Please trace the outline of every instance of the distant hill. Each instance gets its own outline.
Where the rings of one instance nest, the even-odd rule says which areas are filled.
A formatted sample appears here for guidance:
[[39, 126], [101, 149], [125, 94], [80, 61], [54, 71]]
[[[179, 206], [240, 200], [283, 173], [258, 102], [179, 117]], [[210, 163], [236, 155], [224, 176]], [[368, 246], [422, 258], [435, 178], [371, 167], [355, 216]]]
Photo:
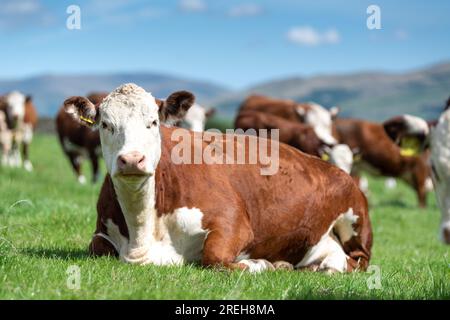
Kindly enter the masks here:
[[174, 91], [179, 90], [189, 90], [195, 93], [198, 101], [200, 102], [211, 99], [221, 94], [227, 93], [228, 89], [222, 86], [213, 84], [209, 82], [186, 79], [160, 74], [152, 73], [118, 73], [107, 75], [78, 75], [74, 76], [66, 75], [45, 75], [10, 81], [4, 80], [0, 80], [0, 94], [8, 92], [12, 90], [19, 90], [27, 94], [32, 95], [40, 115], [49, 117], [54, 116], [63, 101], [68, 97], [74, 95], [85, 95], [92, 91], [111, 91], [122, 83], [133, 82], [152, 92], [155, 97], [165, 97]]
[[176, 90], [189, 90], [196, 94], [197, 100], [207, 106], [215, 106], [221, 116], [233, 118], [240, 104], [247, 95], [257, 93], [275, 97], [288, 98], [298, 101], [314, 101], [328, 107], [335, 105], [341, 107], [341, 116], [380, 120], [400, 114], [409, 113], [429, 119], [435, 119], [442, 109], [444, 102], [450, 94], [450, 62], [401, 73], [377, 72], [367, 72], [333, 75], [320, 75], [312, 77], [295, 77], [265, 82], [240, 91], [232, 91], [225, 87], [206, 81], [186, 79], [155, 73], [121, 73], [106, 75], [46, 75], [11, 81], [0, 80], [0, 94], [16, 89], [33, 95], [40, 116], [54, 116], [64, 99], [72, 95], [85, 95], [92, 91], [110, 91], [122, 83], [134, 82], [148, 90], [158, 97], [164, 97]]
[[444, 102], [450, 94], [450, 63], [444, 63], [418, 70], [402, 73], [372, 72], [364, 72], [351, 74], [333, 75], [323, 75], [306, 78], [296, 77], [267, 82], [252, 87], [246, 90], [225, 95], [210, 102], [227, 115], [233, 116], [243, 99], [249, 94], [257, 93], [275, 97], [287, 98], [299, 101], [314, 101], [328, 107], [335, 105], [341, 107], [341, 116], [362, 118], [376, 120], [382, 120], [399, 114], [408, 113], [421, 116], [428, 119], [436, 118], [442, 110]]

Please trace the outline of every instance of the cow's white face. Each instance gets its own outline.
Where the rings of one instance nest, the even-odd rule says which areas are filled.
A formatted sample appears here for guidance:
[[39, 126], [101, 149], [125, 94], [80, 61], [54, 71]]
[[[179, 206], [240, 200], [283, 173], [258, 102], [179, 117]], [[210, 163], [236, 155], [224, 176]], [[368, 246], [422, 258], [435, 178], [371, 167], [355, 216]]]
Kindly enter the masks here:
[[85, 124], [96, 126], [99, 130], [103, 155], [108, 172], [113, 179], [123, 181], [138, 181], [154, 174], [161, 155], [160, 121], [168, 121], [183, 117], [194, 101], [194, 97], [191, 93], [183, 91], [173, 93], [163, 102], [154, 98], [151, 94], [134, 84], [124, 84], [109, 94], [97, 108], [89, 100], [83, 97], [71, 97], [64, 102], [64, 106], [67, 112], [71, 114], [78, 120]]
[[131, 175], [150, 175], [154, 173], [161, 154], [161, 140], [159, 128], [159, 116], [158, 112], [159, 108], [153, 96], [137, 86], [130, 86], [128, 87], [121, 87], [121, 90], [116, 90], [106, 97], [99, 107], [99, 115], [96, 122], [99, 130], [103, 154], [108, 172], [114, 177], [128, 176], [128, 174], [121, 169], [121, 162], [126, 156], [134, 153], [138, 158], [137, 161], [141, 161], [139, 168]]
[[206, 120], [206, 110], [198, 104], [194, 104], [189, 110], [186, 114], [185, 119], [185, 120], [189, 126], [189, 130], [190, 129], [194, 131], [200, 132], [204, 131]]
[[330, 163], [334, 164], [335, 165], [347, 173], [350, 174], [352, 168], [353, 162], [353, 153], [349, 146], [344, 144], [339, 144], [332, 147], [329, 152], [330, 159]]
[[314, 103], [310, 103], [307, 107], [301, 106], [297, 107], [297, 111], [299, 115], [303, 118], [305, 123], [310, 125], [313, 127], [316, 134], [322, 141], [330, 145], [333, 145], [337, 143], [336, 139], [332, 135], [332, 120], [333, 116], [337, 113], [337, 109], [332, 109], [329, 111], [323, 107], [319, 105]]
[[25, 110], [25, 106], [26, 96], [21, 93], [17, 91], [13, 91], [6, 96], [7, 112], [11, 122], [15, 124], [24, 118]]

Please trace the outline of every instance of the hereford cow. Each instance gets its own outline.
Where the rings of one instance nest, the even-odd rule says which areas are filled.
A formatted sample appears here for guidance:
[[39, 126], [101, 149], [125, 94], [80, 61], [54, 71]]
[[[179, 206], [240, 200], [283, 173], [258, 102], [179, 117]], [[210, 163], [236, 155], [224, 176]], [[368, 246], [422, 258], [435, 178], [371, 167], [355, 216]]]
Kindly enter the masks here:
[[291, 100], [275, 99], [258, 95], [251, 95], [240, 106], [239, 112], [250, 111], [257, 111], [272, 114], [290, 121], [299, 122], [311, 125], [313, 127], [316, 134], [321, 140], [330, 145], [333, 145], [337, 143], [332, 134], [332, 120], [337, 114], [339, 109], [336, 107], [327, 110], [323, 107], [315, 103], [297, 103]]
[[[397, 117], [387, 122], [385, 126], [388, 132], [391, 132], [391, 138], [395, 141], [401, 141], [401, 139], [406, 137], [410, 141], [417, 141], [411, 145], [425, 147], [429, 144], [431, 148], [431, 154], [430, 158], [431, 166], [431, 175], [437, 200], [437, 203], [441, 210], [442, 216], [440, 226], [440, 238], [445, 244], [450, 244], [450, 148], [450, 97], [443, 112], [438, 121], [427, 122], [420, 118], [411, 116], [405, 117]], [[423, 153], [426, 157], [430, 151], [428, 150]], [[430, 135], [429, 127], [433, 127]]]
[[400, 178], [412, 186], [416, 192], [420, 207], [426, 207], [426, 198], [428, 170], [427, 164], [423, 157], [408, 152], [404, 155], [401, 148], [391, 140], [382, 124], [356, 119], [336, 119], [333, 124], [333, 131], [334, 135], [339, 142], [346, 144], [352, 149], [357, 148], [360, 154], [360, 160], [353, 163], [352, 175], [358, 180], [361, 172], [366, 171], [372, 174]]
[[[64, 107], [61, 107], [56, 118], [56, 127], [60, 143], [64, 152], [68, 158], [78, 180], [82, 184], [86, 183], [86, 179], [82, 173], [81, 168], [81, 164], [84, 157], [89, 157], [92, 167], [92, 182], [95, 183], [99, 177], [99, 158], [101, 154], [100, 145], [100, 139], [98, 130], [82, 125], [65, 112]], [[92, 93], [87, 97], [94, 105], [98, 105], [107, 95], [107, 93]]]
[[31, 97], [23, 94], [17, 91], [13, 91], [1, 98], [0, 107], [0, 111], [3, 124], [0, 125], [4, 127], [6, 122], [7, 129], [3, 129], [1, 134], [3, 157], [2, 162], [10, 166], [17, 167], [23, 166], [27, 171], [32, 171], [33, 167], [29, 157], [29, 146], [32, 140], [34, 130], [37, 124], [38, 117], [36, 109], [33, 104]]
[[329, 161], [340, 168], [349, 173], [351, 169], [353, 161], [353, 153], [348, 146], [342, 145], [329, 146], [320, 139], [316, 134], [314, 129], [309, 125], [303, 124], [296, 121], [290, 121], [272, 114], [255, 111], [241, 111], [238, 115], [235, 121], [235, 129], [241, 129], [248, 132], [249, 129], [254, 129], [257, 136], [260, 129], [268, 130], [268, 137], [270, 138], [271, 129], [279, 129], [279, 135], [278, 140], [294, 147], [306, 153], [317, 156]]
[[441, 210], [442, 217], [440, 227], [440, 236], [442, 241], [447, 244], [450, 244], [450, 99], [449, 97], [444, 111], [440, 117], [436, 126], [433, 130], [431, 137], [431, 160], [433, 184], [436, 192], [437, 202]]
[[[351, 178], [338, 168], [283, 144], [279, 148], [279, 172], [274, 175], [260, 175], [261, 164], [174, 164], [172, 151], [178, 143], [173, 137], [174, 132], [183, 133], [193, 151], [207, 146], [212, 142], [193, 143], [194, 132], [178, 128], [168, 128], [159, 124], [171, 118], [181, 118], [194, 102], [194, 95], [185, 91], [173, 93], [164, 101], [158, 100], [137, 85], [125, 84], [110, 93], [99, 106], [95, 106], [85, 97], [71, 97], [64, 102], [67, 112], [87, 125], [94, 124], [99, 130], [103, 155], [108, 173], [104, 181], [97, 205], [98, 216], [96, 230], [90, 245], [90, 253], [97, 256], [115, 254], [128, 263], [167, 265], [198, 261], [205, 266], [219, 266], [231, 269], [244, 269], [254, 272], [271, 269], [285, 261], [299, 268], [341, 272], [367, 269], [371, 253], [372, 235], [366, 199]], [[230, 144], [239, 151], [249, 155], [248, 144], [238, 144], [238, 135], [221, 135], [224, 144]], [[247, 140], [261, 138], [245, 136]]]
[[[12, 135], [11, 131], [8, 127], [6, 115], [2, 108], [0, 106], [0, 143], [1, 165], [5, 166], [9, 164], [9, 156], [11, 148], [12, 139]], [[0, 96], [0, 105], [4, 102]]]
[[279, 129], [279, 141], [290, 145], [306, 153], [320, 157], [326, 144], [321, 140], [319, 138], [312, 127], [298, 122], [289, 121], [269, 113], [266, 113], [254, 111], [242, 111], [237, 115], [235, 122], [235, 129], [241, 129], [245, 131], [251, 129], [255, 129], [257, 135], [260, 129], [268, 130]]

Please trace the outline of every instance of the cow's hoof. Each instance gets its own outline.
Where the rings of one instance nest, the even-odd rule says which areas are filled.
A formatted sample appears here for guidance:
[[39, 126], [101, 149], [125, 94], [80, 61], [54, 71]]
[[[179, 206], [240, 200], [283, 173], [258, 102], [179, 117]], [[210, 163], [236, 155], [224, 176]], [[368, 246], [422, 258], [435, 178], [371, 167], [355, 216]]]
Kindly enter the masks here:
[[31, 172], [33, 170], [33, 166], [31, 162], [27, 160], [28, 161], [24, 161], [23, 165], [26, 171]]
[[441, 236], [442, 241], [446, 244], [450, 244], [450, 225], [446, 224], [448, 225], [442, 227], [442, 231]]
[[294, 267], [291, 263], [284, 261], [277, 261], [273, 263], [273, 265], [276, 270], [280, 269], [283, 270], [293, 270], [294, 268]]
[[258, 273], [264, 271], [271, 271], [275, 270], [275, 269], [274, 265], [270, 262], [264, 259], [246, 259], [239, 261], [238, 264], [243, 265], [245, 265], [245, 269], [243, 269], [252, 273]]
[[83, 175], [79, 175], [81, 176], [78, 176], [78, 181], [80, 184], [84, 184], [86, 183], [86, 179]]

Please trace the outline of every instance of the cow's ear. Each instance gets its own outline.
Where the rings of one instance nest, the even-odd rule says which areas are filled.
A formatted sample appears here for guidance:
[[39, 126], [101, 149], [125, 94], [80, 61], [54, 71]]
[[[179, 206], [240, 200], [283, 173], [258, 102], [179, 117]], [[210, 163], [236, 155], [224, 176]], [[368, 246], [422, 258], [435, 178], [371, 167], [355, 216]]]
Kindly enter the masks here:
[[340, 112], [340, 108], [336, 106], [332, 106], [334, 107], [331, 107], [329, 111], [331, 116], [332, 121], [333, 120], [336, 119], [339, 112]]
[[26, 103], [30, 103], [32, 100], [32, 96], [31, 95], [27, 95], [26, 97], [26, 101], [25, 99]]
[[195, 102], [195, 98], [193, 94], [187, 91], [180, 91], [173, 93], [164, 101], [156, 99], [156, 103], [158, 104], [159, 108], [159, 116], [161, 121], [166, 122], [173, 123], [184, 118], [185, 114], [194, 103]]
[[405, 134], [406, 128], [406, 124], [403, 117], [402, 116], [398, 116], [385, 121], [383, 124], [384, 129], [387, 134], [391, 139], [393, 141], [398, 144]]
[[94, 106], [95, 105], [86, 98], [78, 96], [74, 96], [69, 98], [64, 101], [64, 108], [66, 112], [72, 116], [75, 120], [84, 125], [91, 127], [95, 125], [97, 121], [98, 117], [98, 107]]

